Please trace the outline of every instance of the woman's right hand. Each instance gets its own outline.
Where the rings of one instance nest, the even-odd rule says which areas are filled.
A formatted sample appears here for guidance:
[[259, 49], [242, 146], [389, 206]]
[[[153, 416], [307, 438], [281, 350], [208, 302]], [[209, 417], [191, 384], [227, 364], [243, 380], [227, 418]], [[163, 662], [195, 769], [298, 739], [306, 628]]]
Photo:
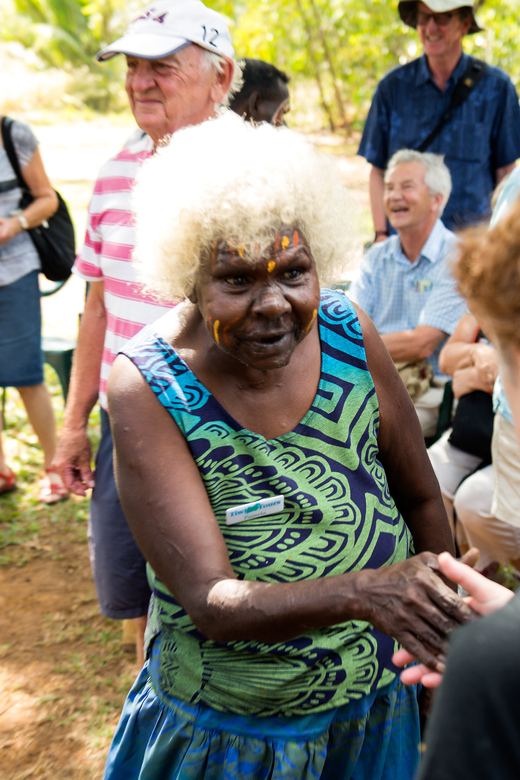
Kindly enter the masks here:
[[405, 561], [375, 570], [364, 570], [359, 581], [359, 596], [363, 598], [366, 610], [362, 617], [380, 630], [396, 638], [411, 655], [432, 670], [442, 673], [448, 644], [448, 637], [452, 630], [474, 619], [474, 613], [464, 601], [444, 583], [439, 575], [441, 571], [437, 556], [432, 553], [424, 552]]
[[455, 398], [459, 398], [475, 390], [481, 390], [485, 392], [492, 393], [495, 381], [498, 375], [499, 369], [496, 349], [491, 345], [482, 343], [478, 343], [471, 346], [471, 363], [457, 368], [453, 373], [453, 390]]
[[3, 245], [7, 243], [22, 231], [21, 225], [19, 221], [16, 217], [10, 217], [8, 218], [0, 218], [0, 245]]

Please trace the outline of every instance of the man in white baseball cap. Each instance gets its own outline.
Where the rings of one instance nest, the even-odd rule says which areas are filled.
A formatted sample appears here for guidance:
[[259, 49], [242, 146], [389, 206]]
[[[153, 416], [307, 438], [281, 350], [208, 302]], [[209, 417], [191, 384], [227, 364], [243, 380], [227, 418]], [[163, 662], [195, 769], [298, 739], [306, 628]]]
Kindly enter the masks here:
[[[184, 127], [199, 123], [215, 115], [217, 107], [229, 91], [234, 72], [234, 52], [225, 18], [198, 0], [158, 0], [145, 7], [123, 36], [98, 54], [98, 60], [103, 61], [119, 54], [127, 55], [126, 89], [136, 122], [145, 135], [107, 162], [100, 171], [89, 208], [85, 242], [73, 269], [74, 273], [89, 283], [89, 292], [81, 322], [61, 440], [54, 464], [71, 492], [81, 495], [93, 487], [89, 533], [92, 567], [102, 614], [106, 617], [123, 620], [137, 630], [137, 660], [142, 664], [144, 631], [150, 593], [146, 577], [145, 562], [133, 539], [119, 502], [112, 467], [112, 444], [105, 388], [112, 362], [125, 343], [145, 325], [157, 319], [169, 306], [146, 295], [136, 279], [131, 262], [134, 234], [130, 195], [138, 168], [164, 138]], [[95, 480], [91, 467], [91, 448], [87, 433], [88, 417], [99, 397], [102, 413], [102, 437], [96, 458]]]
[[371, 164], [370, 193], [376, 241], [384, 240], [392, 230], [387, 223], [384, 210], [384, 172], [388, 161], [397, 150], [406, 148], [443, 154], [452, 177], [453, 189], [442, 218], [445, 226], [453, 230], [489, 217], [491, 195], [494, 188], [513, 168], [520, 153], [520, 110], [516, 91], [508, 76], [502, 70], [465, 55], [462, 44], [464, 36], [482, 30], [475, 17], [475, 0], [400, 0], [398, 11], [404, 23], [417, 30], [424, 52], [422, 56], [390, 71], [377, 86], [358, 153]]
[[234, 56], [234, 52], [228, 28], [224, 16], [207, 7], [199, 0], [180, 0], [174, 4], [171, 0], [157, 0], [146, 7], [131, 23], [123, 36], [110, 45], [101, 50], [96, 57], [98, 61], [104, 61], [120, 53], [150, 59], [156, 59], [170, 56], [190, 42], [232, 61]]

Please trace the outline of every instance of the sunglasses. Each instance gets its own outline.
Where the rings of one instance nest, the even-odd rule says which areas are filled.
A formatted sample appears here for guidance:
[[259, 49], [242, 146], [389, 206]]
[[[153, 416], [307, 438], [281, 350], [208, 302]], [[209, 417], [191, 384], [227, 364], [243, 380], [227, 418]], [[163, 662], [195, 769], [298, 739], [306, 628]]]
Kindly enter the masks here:
[[417, 14], [417, 26], [426, 27], [431, 19], [438, 26], [444, 27], [449, 25], [453, 17], [459, 14], [456, 12], [432, 13], [430, 14], [419, 11]]

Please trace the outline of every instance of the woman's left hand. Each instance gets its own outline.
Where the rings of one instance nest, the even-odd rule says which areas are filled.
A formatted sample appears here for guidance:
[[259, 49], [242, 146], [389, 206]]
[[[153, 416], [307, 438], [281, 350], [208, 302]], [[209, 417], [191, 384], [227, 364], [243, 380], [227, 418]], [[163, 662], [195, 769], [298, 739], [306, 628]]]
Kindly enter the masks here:
[[364, 617], [378, 629], [396, 638], [417, 659], [438, 672], [443, 672], [448, 637], [452, 630], [472, 620], [475, 615], [459, 596], [441, 580], [437, 556], [426, 551], [405, 561], [375, 570], [363, 570], [360, 574], [361, 587], [358, 589], [364, 605], [361, 611]]

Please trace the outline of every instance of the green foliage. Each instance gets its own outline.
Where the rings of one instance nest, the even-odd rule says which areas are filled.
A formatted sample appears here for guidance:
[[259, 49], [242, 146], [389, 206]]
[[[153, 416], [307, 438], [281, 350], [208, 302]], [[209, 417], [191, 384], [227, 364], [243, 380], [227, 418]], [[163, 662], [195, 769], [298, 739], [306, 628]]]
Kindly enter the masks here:
[[[237, 56], [258, 57], [274, 63], [290, 75], [294, 85], [312, 80], [317, 86], [323, 117], [333, 128], [360, 129], [366, 115], [376, 84], [389, 69], [418, 56], [421, 50], [417, 33], [403, 24], [398, 17], [396, 0], [221, 0], [207, 0], [210, 5], [228, 17]], [[17, 40], [36, 53], [45, 65], [76, 71], [70, 88], [84, 104], [99, 109], [121, 108], [126, 103], [122, 85], [124, 61], [121, 56], [99, 66], [94, 59], [96, 52], [123, 32], [128, 22], [145, 3], [140, 0], [0, 0], [0, 9], [13, 2], [18, 15], [4, 13], [0, 26], [0, 40]], [[503, 68], [512, 77], [514, 84], [520, 84], [520, 63], [516, 49], [518, 0], [487, 0], [486, 5], [478, 11], [478, 18], [486, 29], [484, 33], [466, 37], [465, 50]]]
[[61, 69], [71, 74], [71, 90], [84, 105], [102, 111], [122, 109], [126, 104], [123, 87], [124, 62], [119, 58], [102, 65], [95, 61], [95, 54], [108, 43], [121, 35], [137, 8], [141, 6], [140, 2], [121, 0], [0, 0], [3, 20], [0, 24], [0, 40], [20, 42], [28, 50], [37, 56], [41, 66]]
[[[27, 419], [26, 413], [17, 391], [11, 388], [6, 393], [4, 443], [7, 459], [17, 476], [17, 490], [0, 495], [0, 566], [11, 564], [22, 565], [32, 558], [51, 554], [64, 534], [72, 541], [86, 542], [86, 528], [88, 509], [88, 500], [72, 496], [66, 501], [49, 507], [38, 502], [39, 479], [43, 471], [43, 456], [36, 436]], [[45, 379], [50, 392], [58, 425], [60, 425], [63, 412], [63, 398], [57, 375], [45, 364]], [[94, 451], [98, 448], [100, 437], [99, 409], [96, 405], [89, 422], [89, 435]], [[51, 545], [41, 539], [50, 537], [54, 540]]]

